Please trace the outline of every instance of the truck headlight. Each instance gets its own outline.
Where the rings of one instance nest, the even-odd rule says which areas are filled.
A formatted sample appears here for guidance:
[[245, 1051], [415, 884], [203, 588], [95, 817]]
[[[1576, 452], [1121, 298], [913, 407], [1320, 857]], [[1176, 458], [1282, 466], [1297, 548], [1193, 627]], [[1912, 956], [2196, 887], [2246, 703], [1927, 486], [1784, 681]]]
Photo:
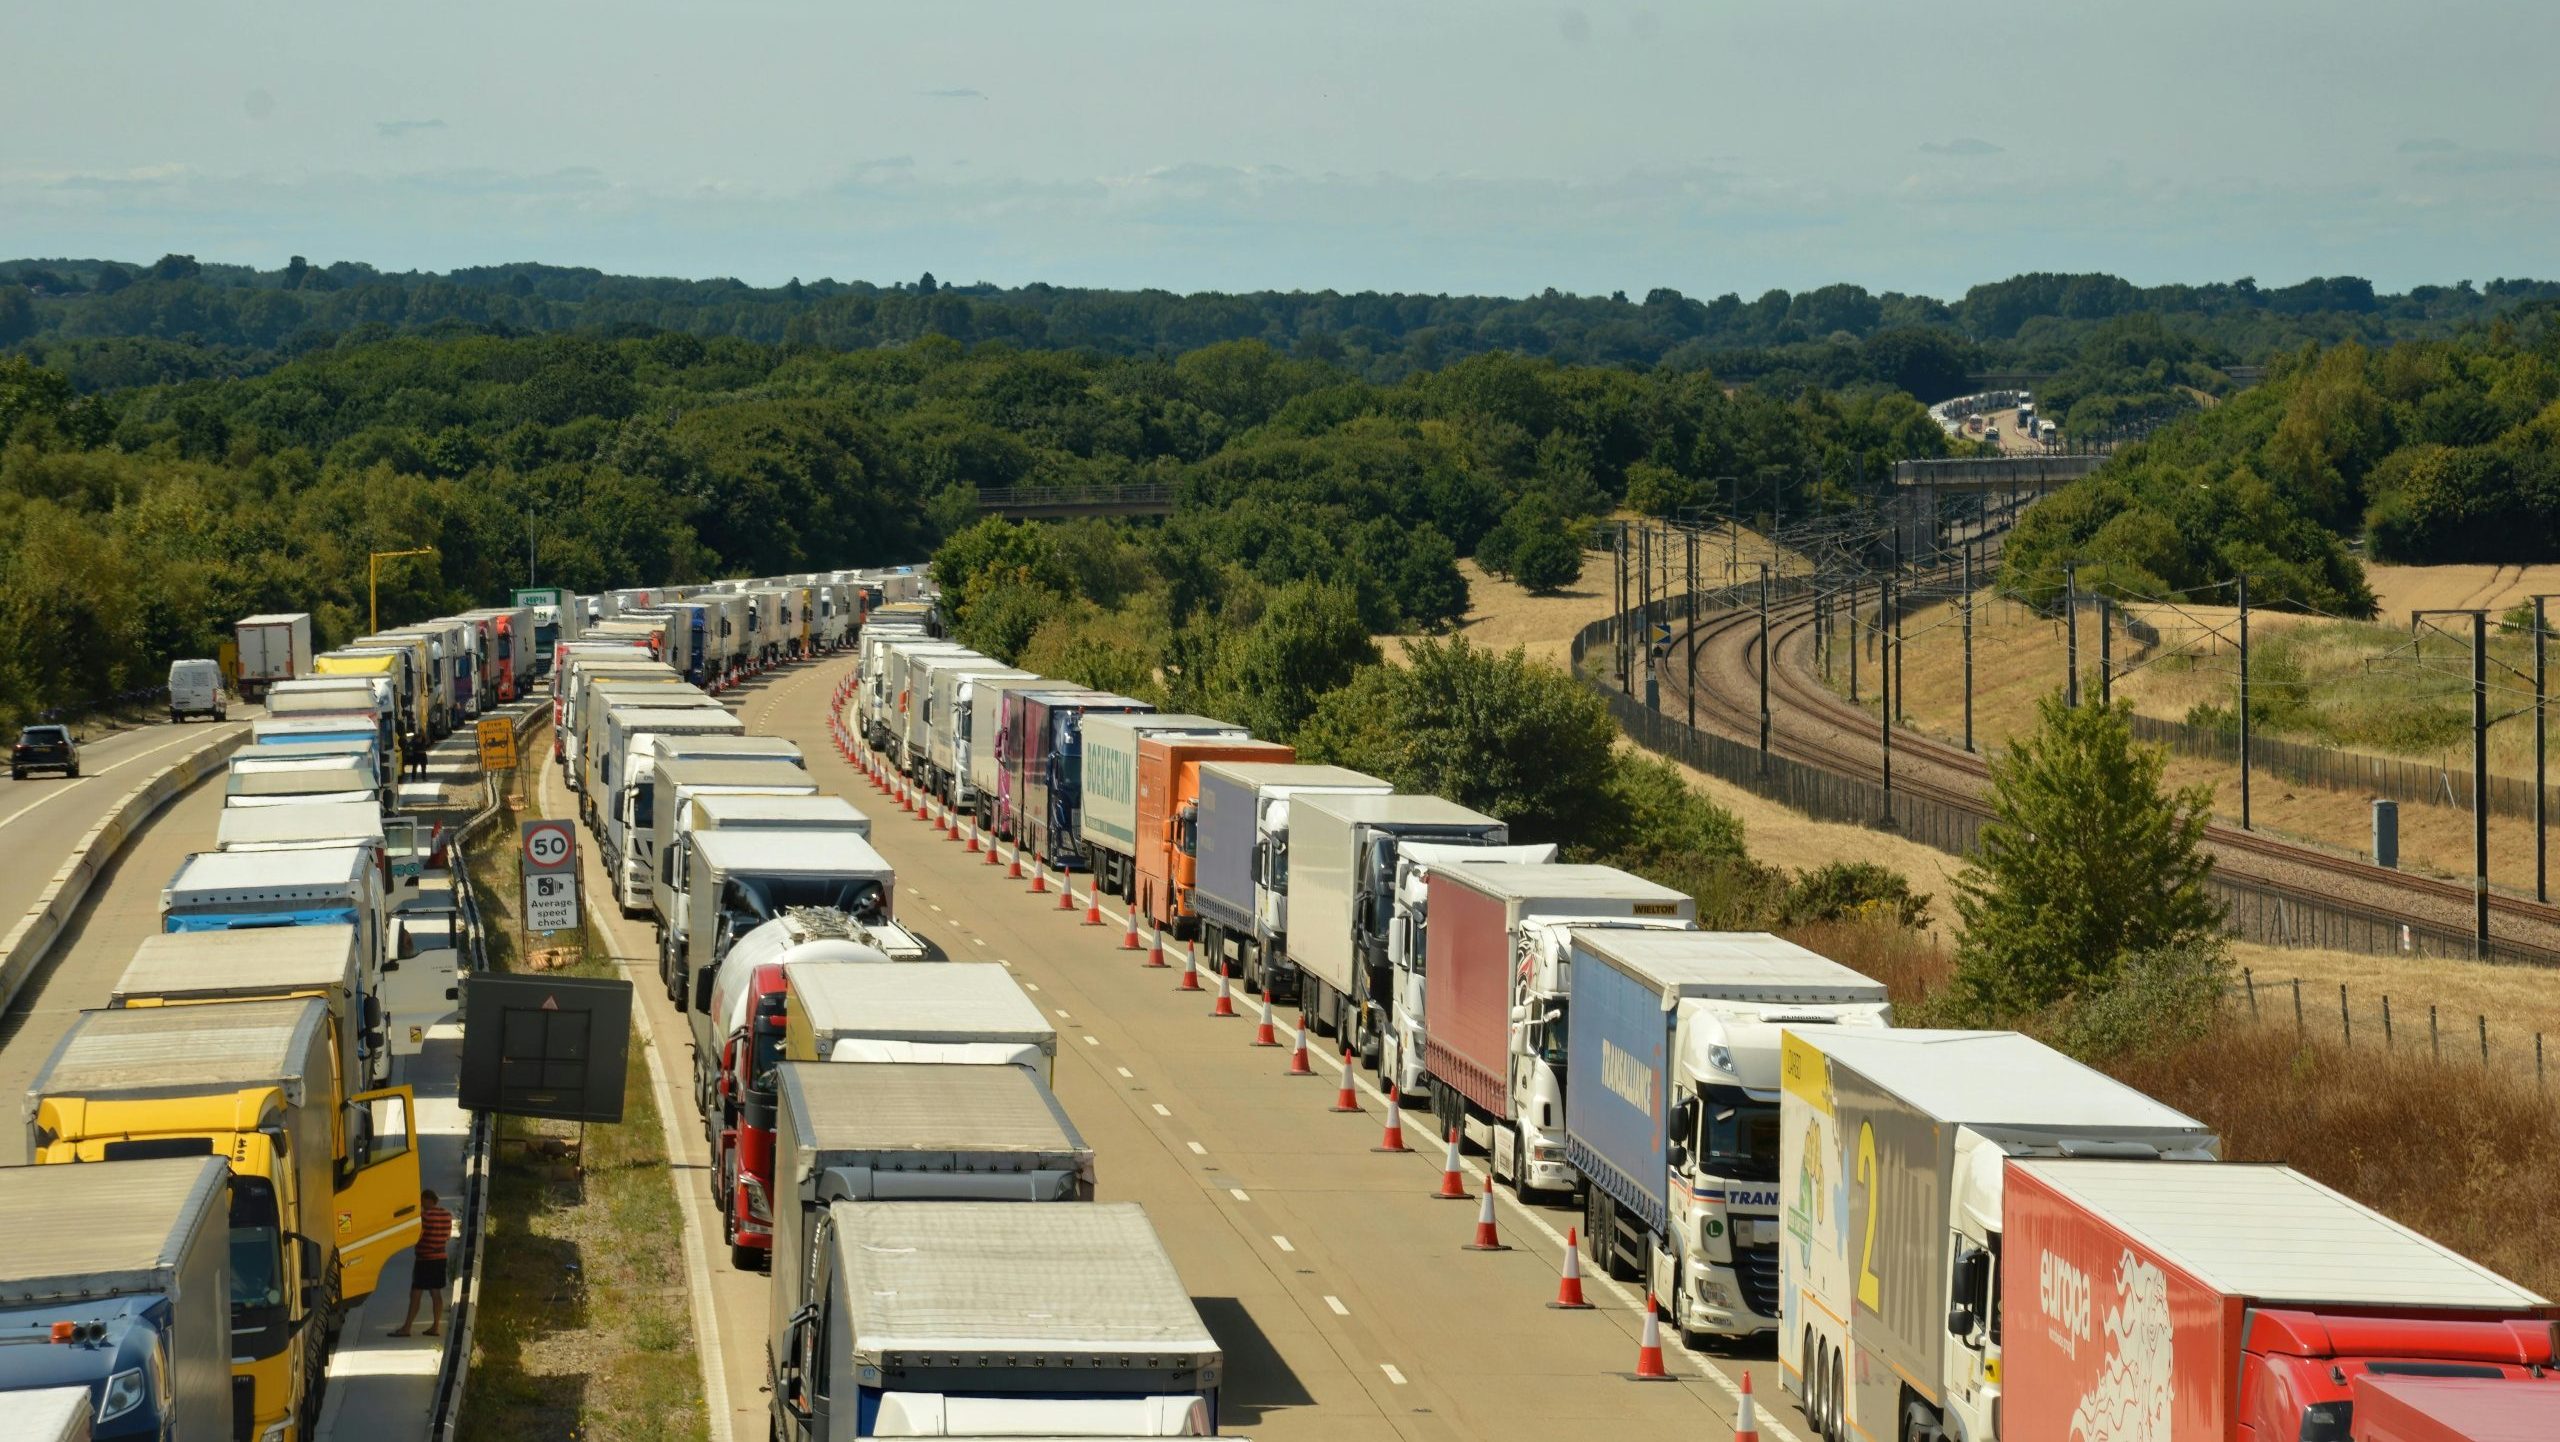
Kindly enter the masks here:
[[1728, 1046], [1721, 1044], [1711, 1044], [1708, 1048], [1708, 1059], [1712, 1067], [1730, 1074], [1734, 1072], [1733, 1058]]
[[103, 1424], [130, 1412], [145, 1400], [147, 1389], [143, 1370], [137, 1368], [114, 1372], [102, 1389], [96, 1420]]

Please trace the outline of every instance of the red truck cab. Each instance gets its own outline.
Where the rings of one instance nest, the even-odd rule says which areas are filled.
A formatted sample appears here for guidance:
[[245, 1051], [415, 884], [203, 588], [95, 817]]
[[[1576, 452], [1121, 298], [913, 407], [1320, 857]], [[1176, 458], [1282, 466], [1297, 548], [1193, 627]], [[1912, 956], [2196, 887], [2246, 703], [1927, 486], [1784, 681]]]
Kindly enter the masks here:
[[[2364, 1442], [2368, 1430], [2354, 1425], [2360, 1410], [2355, 1404], [2363, 1383], [2419, 1379], [2527, 1383], [2542, 1381], [2553, 1363], [2553, 1324], [2539, 1319], [2457, 1320], [2407, 1316], [2327, 1315], [2309, 1311], [2267, 1309], [2249, 1316], [2241, 1370], [2240, 1437], [2297, 1442]], [[2552, 1385], [2548, 1396], [2560, 1404], [2560, 1385]], [[2538, 1435], [2560, 1439], [2559, 1428]]]
[[2353, 1442], [2545, 1442], [2560, 1435], [2560, 1384], [2545, 1371], [2529, 1384], [2462, 1376], [2387, 1375], [2369, 1371], [2354, 1378], [2350, 1437]]
[[751, 974], [747, 1025], [723, 1041], [719, 1087], [720, 1111], [714, 1129], [714, 1175], [733, 1263], [742, 1270], [760, 1270], [770, 1262], [777, 1110], [775, 1074], [783, 1053], [787, 994], [785, 965], [777, 963], [759, 967]]

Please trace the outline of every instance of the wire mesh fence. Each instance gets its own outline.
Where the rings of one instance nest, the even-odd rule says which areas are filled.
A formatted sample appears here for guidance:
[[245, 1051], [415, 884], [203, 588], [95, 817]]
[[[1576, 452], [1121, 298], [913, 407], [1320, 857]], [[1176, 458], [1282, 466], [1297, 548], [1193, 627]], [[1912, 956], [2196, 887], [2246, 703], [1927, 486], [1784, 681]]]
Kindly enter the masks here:
[[2494, 1019], [2485, 1012], [2446, 1007], [2424, 998], [2346, 983], [2259, 972], [2243, 967], [2240, 988], [2230, 1000], [2234, 1011], [2256, 1024], [2291, 1029], [2300, 1040], [2334, 1041], [2345, 1047], [2422, 1057], [2441, 1062], [2476, 1062], [2479, 1066], [2532, 1077], [2538, 1090], [2549, 1090], [2550, 1044], [2544, 1033]]

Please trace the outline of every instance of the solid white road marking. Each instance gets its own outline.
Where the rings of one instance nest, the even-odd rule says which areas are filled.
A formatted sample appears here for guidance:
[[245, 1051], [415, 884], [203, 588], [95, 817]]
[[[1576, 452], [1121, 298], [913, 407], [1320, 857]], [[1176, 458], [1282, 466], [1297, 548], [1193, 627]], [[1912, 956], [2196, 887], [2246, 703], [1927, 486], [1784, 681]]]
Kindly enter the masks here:
[[1335, 1296], [1327, 1294], [1322, 1298], [1331, 1311], [1338, 1316], [1349, 1316], [1351, 1311]]

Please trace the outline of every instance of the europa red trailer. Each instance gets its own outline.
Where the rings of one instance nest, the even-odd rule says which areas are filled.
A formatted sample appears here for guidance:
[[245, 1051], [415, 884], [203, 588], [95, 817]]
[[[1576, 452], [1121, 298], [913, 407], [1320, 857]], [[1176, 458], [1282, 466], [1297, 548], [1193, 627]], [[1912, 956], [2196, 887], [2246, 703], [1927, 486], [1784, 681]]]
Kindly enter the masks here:
[[2360, 1437], [2354, 1387], [2366, 1376], [2458, 1376], [2531, 1387], [2554, 1361], [2554, 1308], [2547, 1300], [2292, 1169], [2270, 1164], [2163, 1165], [2142, 1161], [2011, 1158], [2006, 1162], [2001, 1244], [1995, 1254], [1968, 1251], [1955, 1262], [1959, 1271], [1998, 1272], [1999, 1308], [1986, 1315], [1959, 1302], [1948, 1318], [1954, 1345], [2000, 1348], [1998, 1370], [1983, 1381], [2001, 1390], [2002, 1436], [2017, 1439], [2139, 1439], [2143, 1442], [2346, 1442]]
[[2560, 1436], [2560, 1380], [2545, 1378], [2520, 1384], [2512, 1380], [2439, 1375], [2395, 1376], [2368, 1371], [2354, 1380], [2351, 1442], [2547, 1442]]

